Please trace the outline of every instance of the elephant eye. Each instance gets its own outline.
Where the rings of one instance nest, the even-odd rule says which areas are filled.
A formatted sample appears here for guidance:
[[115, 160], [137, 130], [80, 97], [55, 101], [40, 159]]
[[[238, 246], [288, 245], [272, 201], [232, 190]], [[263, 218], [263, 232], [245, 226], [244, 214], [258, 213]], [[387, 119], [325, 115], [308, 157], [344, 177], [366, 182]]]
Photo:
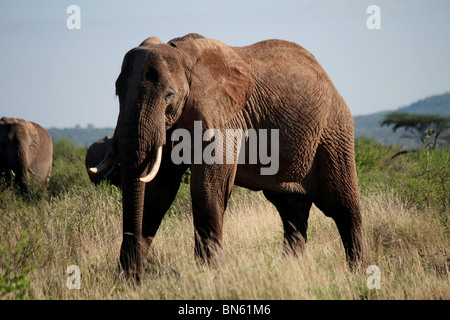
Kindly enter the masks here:
[[168, 101], [174, 97], [174, 93], [170, 91], [170, 92], [167, 93], [165, 97], [165, 100]]

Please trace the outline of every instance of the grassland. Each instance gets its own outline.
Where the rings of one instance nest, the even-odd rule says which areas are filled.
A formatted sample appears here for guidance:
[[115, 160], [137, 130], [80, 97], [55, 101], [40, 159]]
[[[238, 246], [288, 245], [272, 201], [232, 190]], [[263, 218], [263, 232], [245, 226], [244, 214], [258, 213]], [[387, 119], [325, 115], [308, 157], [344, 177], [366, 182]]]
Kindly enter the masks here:
[[[65, 141], [59, 141], [55, 147], [55, 166], [48, 190], [44, 192], [38, 190], [27, 196], [22, 196], [13, 189], [4, 187], [0, 197], [0, 299], [450, 299], [450, 258], [448, 209], [449, 189], [449, 150], [439, 150], [427, 155], [421, 152], [407, 154], [391, 159], [398, 149], [380, 146], [369, 140], [358, 140], [356, 157], [360, 182], [365, 232], [373, 264], [379, 267], [379, 290], [367, 285], [373, 274], [363, 272], [355, 274], [348, 271], [342, 246], [334, 221], [324, 216], [316, 207], [312, 209], [309, 223], [307, 251], [301, 258], [285, 257], [281, 249], [283, 233], [280, 219], [274, 207], [260, 194], [236, 188], [225, 215], [223, 261], [221, 269], [212, 269], [198, 264], [193, 257], [193, 226], [190, 208], [188, 185], [183, 184], [176, 200], [164, 219], [156, 237], [148, 259], [145, 278], [139, 287], [127, 281], [118, 273], [118, 258], [121, 239], [121, 197], [119, 189], [106, 184], [96, 188], [89, 181], [83, 165], [84, 149], [77, 149]], [[68, 289], [67, 282], [70, 276], [66, 271], [70, 265], [77, 265], [81, 273], [80, 289]]]

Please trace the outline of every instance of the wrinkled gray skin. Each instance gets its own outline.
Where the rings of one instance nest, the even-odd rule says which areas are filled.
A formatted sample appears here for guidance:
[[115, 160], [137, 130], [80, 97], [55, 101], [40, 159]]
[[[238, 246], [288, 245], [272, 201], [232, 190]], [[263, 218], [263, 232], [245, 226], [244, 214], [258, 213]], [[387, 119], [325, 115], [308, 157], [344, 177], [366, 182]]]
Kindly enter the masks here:
[[120, 188], [120, 167], [117, 161], [112, 163], [108, 165], [105, 169], [98, 173], [93, 173], [89, 172], [88, 168], [94, 167], [104, 159], [111, 147], [112, 138], [106, 135], [104, 138], [93, 143], [88, 149], [86, 154], [85, 163], [86, 168], [90, 179], [93, 183], [97, 185], [104, 181], [108, 181], [115, 186]]
[[17, 182], [23, 192], [27, 190], [32, 177], [39, 182], [42, 181], [44, 186], [51, 174], [53, 155], [53, 144], [49, 133], [42, 127], [34, 122], [30, 122], [20, 119], [4, 117], [0, 119], [0, 174], [4, 176], [9, 184], [13, 180]]
[[[112, 145], [112, 154], [120, 159], [123, 200], [123, 239], [120, 255], [121, 266], [127, 275], [137, 280], [142, 278], [147, 253], [162, 219], [175, 197], [187, 165], [175, 165], [171, 159], [172, 142], [170, 137], [173, 130], [183, 128], [193, 134], [193, 121], [202, 121], [203, 129], [279, 129], [279, 171], [274, 175], [261, 176], [262, 163], [250, 164], [246, 152], [246, 164], [191, 164], [191, 192], [195, 233], [195, 255], [213, 266], [220, 261], [223, 215], [234, 185], [262, 191], [278, 210], [284, 227], [284, 245], [286, 252], [295, 254], [303, 251], [307, 237], [308, 216], [312, 203], [334, 220], [338, 228], [350, 267], [364, 266], [368, 261], [364, 244], [358, 186], [354, 158], [353, 121], [349, 109], [314, 56], [297, 44], [279, 40], [268, 40], [244, 47], [231, 47], [217, 40], [207, 39], [197, 34], [190, 34], [165, 44], [155, 37], [149, 38], [125, 55], [120, 74], [116, 82], [116, 92], [119, 98], [120, 110]], [[163, 147], [161, 164], [155, 178], [146, 184], [140, 179], [153, 170], [157, 158], [157, 149]]]

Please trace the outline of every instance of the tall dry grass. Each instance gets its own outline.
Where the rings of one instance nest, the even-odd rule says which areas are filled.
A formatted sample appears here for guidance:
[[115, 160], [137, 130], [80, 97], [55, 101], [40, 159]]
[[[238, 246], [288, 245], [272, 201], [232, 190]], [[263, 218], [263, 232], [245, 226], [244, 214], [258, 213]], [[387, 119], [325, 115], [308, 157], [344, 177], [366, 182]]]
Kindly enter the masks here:
[[[380, 271], [380, 289], [369, 289], [366, 283], [371, 274], [353, 274], [348, 270], [341, 241], [333, 221], [313, 207], [309, 222], [307, 252], [300, 258], [287, 257], [282, 254], [283, 233], [280, 219], [275, 209], [261, 194], [237, 189], [234, 193], [225, 216], [223, 252], [223, 261], [220, 269], [212, 269], [198, 264], [193, 255], [193, 223], [186, 189], [182, 189], [173, 207], [163, 220], [149, 255], [145, 277], [142, 284], [137, 286], [125, 280], [118, 272], [118, 259], [121, 240], [121, 197], [117, 189], [106, 185], [99, 188], [88, 185], [30, 202], [9, 191], [2, 194], [0, 200], [0, 298], [5, 299], [267, 299], [450, 299], [450, 290], [448, 234], [439, 219], [429, 212], [409, 207], [393, 192], [369, 192], [362, 196], [364, 226], [372, 262]], [[77, 265], [81, 270], [80, 289], [68, 289], [66, 269], [71, 265]]]

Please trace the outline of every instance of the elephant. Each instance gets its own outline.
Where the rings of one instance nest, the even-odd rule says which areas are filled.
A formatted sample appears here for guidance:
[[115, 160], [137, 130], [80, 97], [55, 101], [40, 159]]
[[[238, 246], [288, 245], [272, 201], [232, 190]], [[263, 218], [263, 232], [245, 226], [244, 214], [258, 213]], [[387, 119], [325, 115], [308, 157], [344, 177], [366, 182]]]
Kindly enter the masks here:
[[0, 120], [0, 174], [5, 177], [8, 184], [12, 181], [16, 181], [21, 190], [25, 192], [28, 191], [31, 182], [30, 180], [32, 176], [37, 178], [45, 186], [48, 181], [51, 174], [53, 159], [53, 145], [51, 137], [47, 130], [36, 123], [23, 120], [24, 119], [2, 117]]
[[[183, 173], [190, 168], [190, 187], [195, 235], [194, 253], [197, 260], [213, 267], [220, 265], [223, 233], [223, 217], [234, 185], [263, 193], [279, 212], [284, 230], [283, 250], [289, 254], [298, 255], [305, 251], [309, 212], [313, 203], [336, 223], [350, 269], [359, 270], [369, 261], [363, 230], [359, 192], [354, 156], [354, 125], [350, 110], [326, 73], [312, 54], [296, 43], [276, 39], [262, 41], [248, 46], [232, 47], [220, 41], [192, 33], [165, 43], [156, 37], [151, 37], [126, 53], [115, 85], [119, 103], [119, 113], [110, 151], [98, 165], [89, 170], [93, 172], [102, 171], [115, 157], [120, 160], [123, 203], [123, 236], [119, 259], [121, 268], [128, 278], [140, 281], [144, 275], [144, 261], [161, 222], [177, 193]], [[227, 162], [198, 160], [195, 155], [206, 151], [208, 141], [227, 135], [229, 130], [240, 130], [245, 133], [240, 149], [236, 147], [222, 154], [236, 158], [242, 153], [244, 161]], [[261, 137], [265, 129], [278, 133], [278, 139], [267, 141], [267, 148], [279, 155], [276, 173], [262, 174], [265, 164], [261, 159], [251, 162], [252, 151], [260, 148], [251, 144], [249, 130]], [[184, 137], [200, 135], [200, 142], [194, 141], [190, 150], [184, 149], [190, 161], [174, 161], [174, 152], [182, 132]]]
[[105, 180], [116, 186], [120, 188], [120, 168], [118, 162], [112, 163], [104, 170], [96, 174], [90, 172], [88, 169], [98, 164], [107, 154], [111, 147], [112, 138], [109, 136], [105, 136], [104, 138], [97, 141], [92, 144], [87, 150], [85, 161], [85, 165], [88, 172], [89, 177], [92, 182], [97, 185]]

